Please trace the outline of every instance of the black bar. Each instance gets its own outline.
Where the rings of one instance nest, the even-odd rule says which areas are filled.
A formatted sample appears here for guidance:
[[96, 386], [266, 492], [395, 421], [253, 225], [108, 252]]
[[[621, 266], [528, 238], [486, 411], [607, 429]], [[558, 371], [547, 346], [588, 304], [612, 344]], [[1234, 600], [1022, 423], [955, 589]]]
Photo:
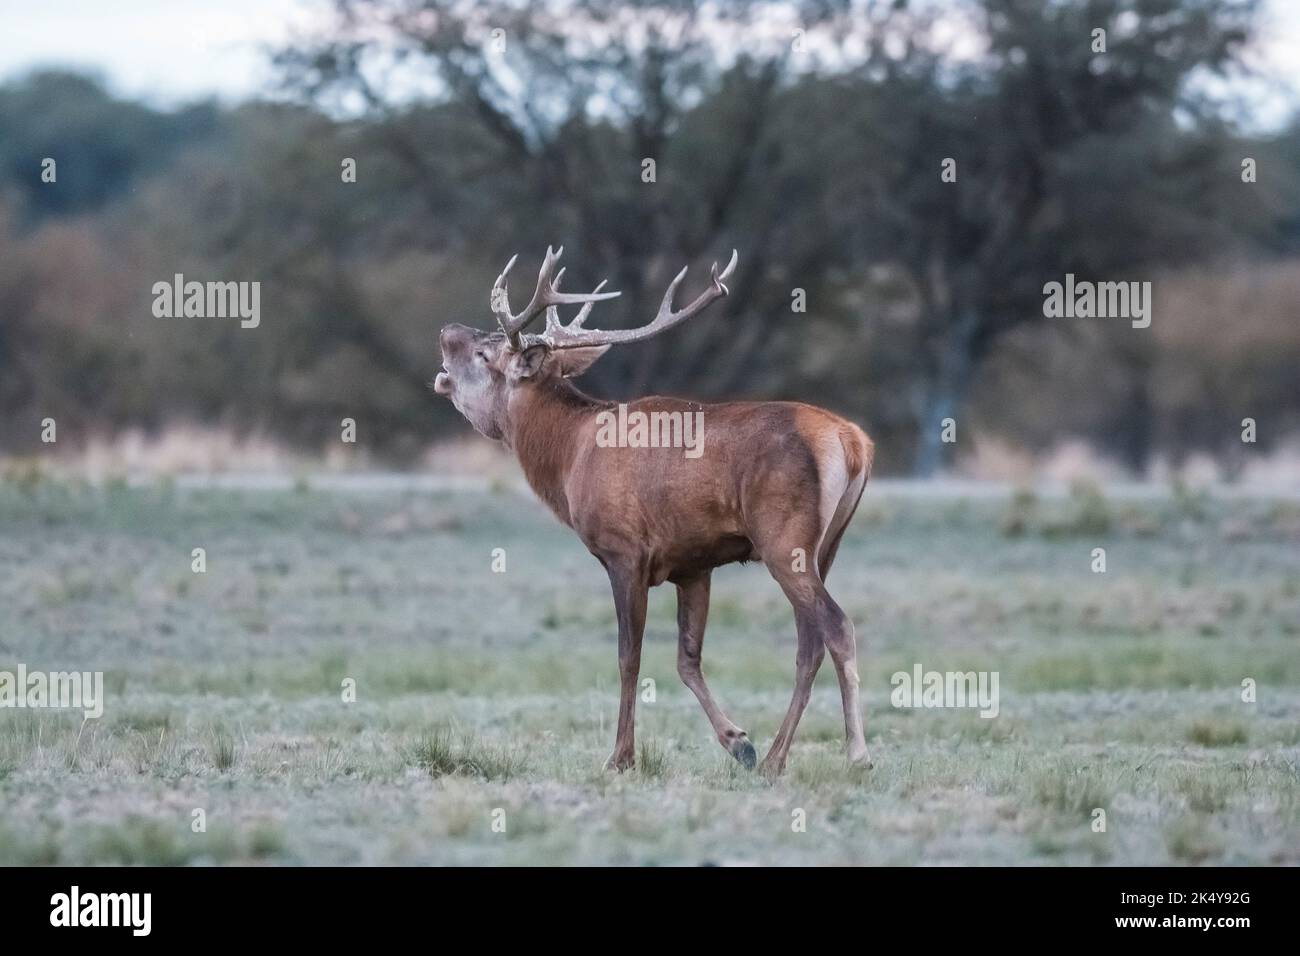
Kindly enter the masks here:
[[[403, 933], [431, 940], [469, 931], [497, 941], [515, 931], [534, 943], [557, 933], [579, 932], [584, 939], [634, 931], [649, 940], [680, 936], [688, 924], [711, 924], [744, 935], [751, 924], [810, 933], [809, 923], [862, 934], [863, 942], [921, 933], [925, 938], [979, 941], [1116, 938], [1232, 941], [1253, 930], [1282, 931], [1291, 923], [1296, 873], [1282, 869], [819, 869], [631, 869], [627, 870], [226, 868], [0, 870], [0, 903], [6, 942], [72, 933], [135, 941], [132, 927], [51, 926], [59, 893], [70, 899], [74, 885], [84, 912], [95, 894], [149, 893], [149, 939], [214, 944], [249, 941], [335, 944]], [[1222, 925], [1221, 920], [1243, 918], [1245, 925]], [[1152, 920], [1147, 926], [1120, 920]]]

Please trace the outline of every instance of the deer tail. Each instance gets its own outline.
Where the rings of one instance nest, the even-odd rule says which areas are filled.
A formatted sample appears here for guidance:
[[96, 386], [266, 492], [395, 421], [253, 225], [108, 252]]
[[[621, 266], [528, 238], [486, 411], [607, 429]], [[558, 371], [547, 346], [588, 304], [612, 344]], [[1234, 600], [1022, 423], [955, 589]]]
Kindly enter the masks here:
[[854, 478], [860, 475], [865, 479], [869, 477], [874, 458], [874, 444], [864, 431], [853, 423], [845, 422], [840, 430], [839, 437], [845, 453], [845, 463], [848, 474]]

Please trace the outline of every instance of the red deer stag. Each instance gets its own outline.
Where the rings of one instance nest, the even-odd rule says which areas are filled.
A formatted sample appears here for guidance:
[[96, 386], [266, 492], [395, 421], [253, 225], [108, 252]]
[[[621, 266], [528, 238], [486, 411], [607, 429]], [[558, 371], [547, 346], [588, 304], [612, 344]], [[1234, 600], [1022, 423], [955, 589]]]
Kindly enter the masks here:
[[[688, 320], [725, 295], [737, 254], [720, 274], [715, 262], [710, 286], [680, 311], [672, 305], [686, 268], [670, 284], [653, 321], [640, 328], [604, 331], [584, 327], [593, 304], [617, 293], [563, 294], [555, 268], [561, 252], [548, 249], [531, 300], [521, 312], [511, 313], [505, 283], [514, 257], [495, 282], [490, 302], [501, 329], [490, 333], [453, 323], [440, 331], [443, 366], [433, 384], [480, 433], [513, 449], [533, 490], [580, 539], [607, 570], [616, 607], [621, 695], [615, 746], [607, 765], [619, 770], [634, 766], [634, 713], [648, 589], [669, 580], [678, 588], [678, 673], [702, 705], [721, 745], [747, 769], [755, 766], [756, 752], [745, 731], [729, 719], [712, 696], [701, 671], [701, 654], [713, 568], [734, 562], [762, 560], [793, 606], [798, 631], [794, 697], [761, 769], [779, 775], [826, 650], [830, 652], [840, 685], [849, 760], [870, 766], [862, 725], [854, 625], [827, 591], [824, 580], [866, 484], [873, 459], [873, 443], [857, 425], [814, 406], [785, 402], [698, 403], [667, 397], [647, 397], [622, 406], [586, 395], [571, 384], [613, 345], [644, 341]], [[662, 425], [674, 414], [703, 423], [702, 445], [692, 452], [654, 442], [610, 442], [614, 417], [631, 422], [637, 412]], [[561, 323], [557, 306], [577, 304], [582, 308], [568, 325]], [[547, 321], [542, 334], [522, 333], [544, 311]]]

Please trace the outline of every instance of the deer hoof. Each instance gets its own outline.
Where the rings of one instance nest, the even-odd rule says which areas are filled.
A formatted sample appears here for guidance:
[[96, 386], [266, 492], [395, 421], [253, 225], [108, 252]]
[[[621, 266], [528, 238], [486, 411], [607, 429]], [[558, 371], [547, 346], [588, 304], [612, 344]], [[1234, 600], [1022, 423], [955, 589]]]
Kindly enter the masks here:
[[753, 770], [757, 762], [757, 754], [755, 748], [745, 735], [741, 735], [732, 742], [728, 749], [732, 756], [747, 770]]
[[634, 754], [615, 752], [606, 760], [603, 766], [603, 770], [609, 772], [622, 772], [626, 770], [631, 769], [635, 766], [635, 761]]

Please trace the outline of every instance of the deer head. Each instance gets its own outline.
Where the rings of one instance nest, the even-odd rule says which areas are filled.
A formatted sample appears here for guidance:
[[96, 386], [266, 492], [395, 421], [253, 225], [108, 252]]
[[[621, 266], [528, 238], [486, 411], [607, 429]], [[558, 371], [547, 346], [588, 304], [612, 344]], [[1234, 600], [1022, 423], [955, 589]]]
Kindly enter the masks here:
[[[444, 368], [437, 374], [433, 387], [438, 394], [449, 397], [457, 409], [481, 434], [498, 441], [507, 435], [512, 397], [517, 390], [533, 388], [553, 380], [572, 378], [582, 374], [613, 345], [646, 340], [681, 323], [729, 292], [723, 281], [729, 278], [737, 263], [736, 251], [721, 273], [714, 262], [711, 286], [681, 310], [673, 310], [673, 299], [688, 270], [684, 267], [669, 285], [655, 318], [647, 325], [633, 329], [604, 331], [584, 327], [594, 303], [619, 296], [619, 292], [602, 292], [604, 280], [589, 294], [560, 293], [559, 288], [564, 270], [554, 271], [564, 247], [554, 251], [548, 247], [531, 300], [518, 314], [511, 311], [505, 281], [518, 256], [512, 258], [493, 285], [490, 302], [500, 331], [486, 332], [458, 324], [446, 325], [439, 334]], [[568, 325], [561, 323], [558, 306], [576, 304], [582, 307]], [[524, 334], [524, 329], [545, 312], [546, 328], [541, 334]]]

